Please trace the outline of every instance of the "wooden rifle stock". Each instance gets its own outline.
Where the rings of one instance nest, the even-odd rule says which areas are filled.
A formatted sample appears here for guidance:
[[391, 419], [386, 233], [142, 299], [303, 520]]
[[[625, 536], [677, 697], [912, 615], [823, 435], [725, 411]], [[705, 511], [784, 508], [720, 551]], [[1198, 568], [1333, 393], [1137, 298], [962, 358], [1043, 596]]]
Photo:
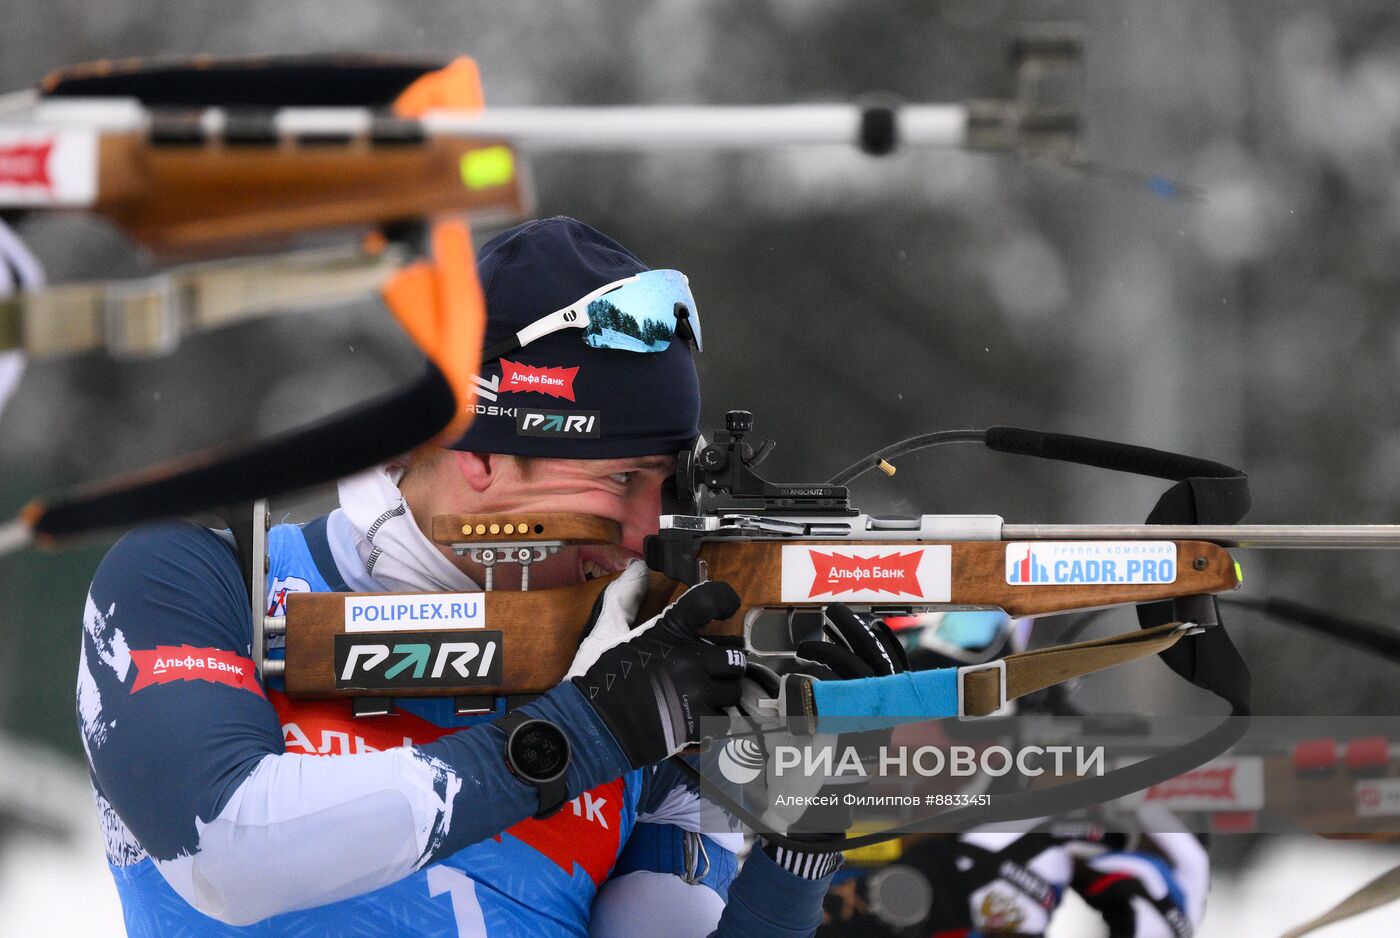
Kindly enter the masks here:
[[244, 243], [266, 244], [302, 232], [331, 228], [365, 228], [396, 221], [464, 213], [477, 222], [512, 221], [526, 214], [529, 201], [518, 171], [503, 175], [488, 186], [468, 186], [463, 179], [462, 161], [470, 152], [498, 146], [509, 153], [504, 141], [429, 138], [396, 145], [375, 145], [362, 139], [323, 144], [286, 141], [259, 146], [241, 146], [220, 142], [160, 146], [138, 133], [110, 133], [102, 136], [99, 149], [100, 172], [97, 199], [91, 210], [110, 218], [138, 242], [164, 256], [204, 253]]
[[500, 134], [431, 135], [419, 118], [437, 109], [474, 114], [483, 110], [483, 96], [476, 64], [465, 56], [450, 62], [400, 57], [339, 55], [290, 57], [133, 59], [84, 63], [50, 73], [29, 108], [10, 109], [0, 120], [0, 149], [14, 140], [73, 152], [45, 167], [44, 185], [30, 185], [16, 195], [17, 207], [83, 209], [104, 215], [153, 252], [164, 257], [220, 254], [256, 243], [260, 251], [301, 233], [329, 229], [363, 229], [464, 215], [487, 224], [516, 221], [531, 214], [532, 195], [520, 154]]
[[[1175, 541], [1177, 560], [1174, 582], [1147, 584], [1060, 585], [1051, 583], [1011, 584], [1005, 576], [1007, 545], [1004, 541], [900, 542], [741, 540], [706, 541], [699, 551], [711, 579], [729, 582], [743, 599], [739, 613], [704, 629], [706, 635], [745, 637], [747, 625], [760, 610], [817, 609], [840, 600], [861, 608], [919, 611], [963, 607], [998, 608], [1017, 618], [1230, 591], [1239, 585], [1234, 560], [1224, 548], [1202, 541]], [[598, 596], [618, 573], [566, 587], [538, 591], [477, 593], [481, 605], [478, 629], [500, 633], [500, 680], [463, 682], [461, 686], [421, 686], [408, 679], [392, 687], [364, 687], [344, 678], [344, 653], [337, 660], [336, 635], [346, 633], [350, 597], [375, 596], [383, 603], [423, 603], [436, 594], [295, 593], [287, 596], [285, 679], [288, 693], [296, 697], [501, 695], [544, 692], [561, 681], [583, 637], [585, 627]], [[908, 555], [945, 545], [950, 551], [948, 596], [923, 598], [892, 592], [889, 600], [853, 602], [836, 593], [815, 589], [797, 599], [783, 588], [784, 547], [797, 547], [830, 554], [860, 546], [877, 546], [884, 555]], [[495, 544], [558, 542], [572, 544], [616, 541], [616, 524], [568, 515], [533, 516], [519, 513], [495, 516], [452, 516], [434, 519], [434, 540], [467, 549]], [[653, 572], [642, 616], [654, 615], [687, 587]], [[432, 628], [395, 632], [394, 645], [422, 641]], [[441, 655], [435, 652], [428, 663], [436, 670]]]

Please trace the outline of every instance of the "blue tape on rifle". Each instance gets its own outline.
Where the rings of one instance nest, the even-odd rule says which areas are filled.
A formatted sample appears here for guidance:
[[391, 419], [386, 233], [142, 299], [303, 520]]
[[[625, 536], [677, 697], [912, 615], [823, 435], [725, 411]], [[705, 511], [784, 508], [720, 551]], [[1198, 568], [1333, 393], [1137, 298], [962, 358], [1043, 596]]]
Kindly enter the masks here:
[[920, 717], [928, 719], [956, 716], [958, 712], [957, 668], [944, 668], [871, 678], [814, 682], [813, 691], [818, 717]]

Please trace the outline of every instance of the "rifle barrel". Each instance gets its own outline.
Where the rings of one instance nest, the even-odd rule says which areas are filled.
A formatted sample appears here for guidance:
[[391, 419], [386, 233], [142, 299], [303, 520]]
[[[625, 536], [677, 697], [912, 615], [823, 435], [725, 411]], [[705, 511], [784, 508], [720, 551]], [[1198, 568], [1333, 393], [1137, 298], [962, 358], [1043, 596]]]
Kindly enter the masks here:
[[[442, 109], [427, 112], [418, 120], [426, 136], [509, 141], [528, 148], [586, 150], [651, 149], [710, 147], [745, 149], [766, 146], [860, 143], [869, 106], [857, 104], [814, 104], [806, 105], [541, 107], [487, 108], [478, 112]], [[0, 128], [8, 123], [90, 129], [106, 132], [144, 132], [152, 125], [153, 112], [127, 99], [45, 99], [30, 110], [0, 115]], [[970, 109], [965, 103], [901, 105], [891, 112], [896, 146], [961, 147], [968, 145]], [[357, 137], [371, 132], [375, 114], [363, 107], [288, 107], [275, 112], [274, 125], [278, 136], [293, 138], [305, 134]], [[221, 136], [228, 117], [222, 108], [210, 108], [189, 116], [210, 139]]]
[[[858, 143], [864, 109], [859, 105], [835, 104], [828, 105], [631, 107], [489, 108], [478, 114], [428, 112], [422, 122], [431, 135], [503, 137], [526, 147], [584, 149], [707, 147], [734, 148], [791, 145]], [[966, 143], [968, 110], [963, 104], [901, 106], [896, 113], [900, 145], [959, 147]]]
[[1017, 525], [1005, 524], [1002, 528], [1002, 540], [1192, 540], [1212, 542], [1225, 547], [1241, 548], [1334, 549], [1400, 549], [1400, 525], [1057, 525], [1039, 524]]

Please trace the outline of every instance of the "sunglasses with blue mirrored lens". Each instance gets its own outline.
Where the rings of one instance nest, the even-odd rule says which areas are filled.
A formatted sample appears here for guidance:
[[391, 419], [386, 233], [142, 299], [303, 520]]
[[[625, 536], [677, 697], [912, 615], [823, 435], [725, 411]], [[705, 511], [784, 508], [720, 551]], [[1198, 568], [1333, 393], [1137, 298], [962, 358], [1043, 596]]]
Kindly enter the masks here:
[[685, 275], [675, 270], [649, 270], [606, 284], [569, 305], [545, 316], [522, 329], [512, 337], [485, 350], [482, 359], [484, 363], [511, 353], [547, 335], [567, 329], [581, 329], [584, 343], [592, 347], [640, 353], [663, 352], [676, 337], [689, 342], [694, 350], [701, 350], [701, 330], [696, 306]]

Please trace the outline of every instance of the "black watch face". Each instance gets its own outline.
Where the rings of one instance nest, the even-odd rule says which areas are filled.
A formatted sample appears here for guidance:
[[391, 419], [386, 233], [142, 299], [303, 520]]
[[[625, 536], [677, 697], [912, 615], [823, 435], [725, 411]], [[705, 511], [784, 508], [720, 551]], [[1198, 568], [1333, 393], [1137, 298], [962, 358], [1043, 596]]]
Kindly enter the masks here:
[[537, 783], [551, 781], [562, 775], [567, 767], [570, 754], [568, 742], [561, 730], [550, 723], [542, 721], [531, 721], [518, 727], [510, 739], [509, 752], [512, 768], [526, 780]]

